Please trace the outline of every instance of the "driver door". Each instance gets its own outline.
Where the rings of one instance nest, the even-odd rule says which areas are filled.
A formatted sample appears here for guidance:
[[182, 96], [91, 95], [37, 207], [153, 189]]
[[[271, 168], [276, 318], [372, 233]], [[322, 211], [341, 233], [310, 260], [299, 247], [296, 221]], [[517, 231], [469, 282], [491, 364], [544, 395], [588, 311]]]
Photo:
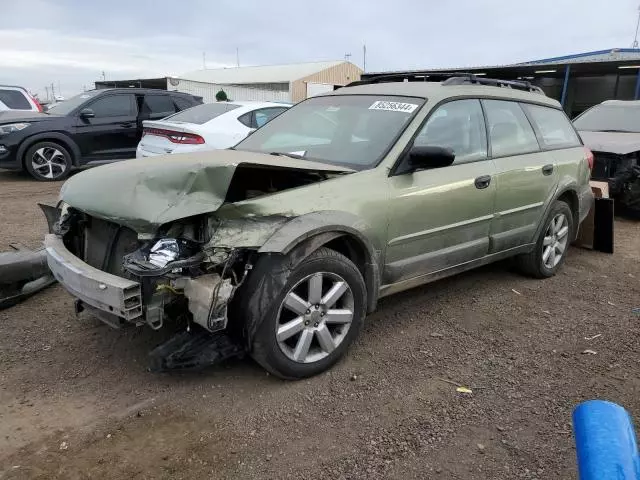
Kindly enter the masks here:
[[480, 101], [476, 99], [453, 100], [440, 106], [428, 119], [414, 140], [414, 146], [440, 146], [452, 148], [457, 158], [451, 166], [422, 170], [389, 177], [390, 195], [390, 218], [385, 270], [383, 283], [387, 285], [446, 270], [484, 257], [489, 252], [489, 235], [496, 195], [496, 168], [493, 161], [488, 158], [486, 128]]

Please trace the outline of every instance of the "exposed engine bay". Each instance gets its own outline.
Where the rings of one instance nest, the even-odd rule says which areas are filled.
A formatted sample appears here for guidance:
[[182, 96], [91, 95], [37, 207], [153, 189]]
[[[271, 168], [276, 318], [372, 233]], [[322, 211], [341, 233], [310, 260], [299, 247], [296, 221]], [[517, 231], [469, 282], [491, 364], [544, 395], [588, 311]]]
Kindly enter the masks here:
[[623, 207], [637, 213], [640, 213], [640, 164], [638, 160], [639, 151], [628, 154], [623, 154], [593, 151], [595, 159], [591, 179], [608, 182], [611, 196]]

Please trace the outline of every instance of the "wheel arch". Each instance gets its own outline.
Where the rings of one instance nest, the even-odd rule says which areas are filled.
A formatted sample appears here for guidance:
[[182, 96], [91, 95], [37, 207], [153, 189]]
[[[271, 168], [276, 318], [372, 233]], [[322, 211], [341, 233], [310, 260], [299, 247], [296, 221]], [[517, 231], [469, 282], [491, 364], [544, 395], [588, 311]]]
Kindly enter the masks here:
[[308, 214], [297, 217], [286, 223], [269, 237], [258, 252], [262, 254], [276, 253], [287, 255], [295, 249], [296, 253], [296, 261], [301, 261], [319, 248], [325, 246], [339, 252], [351, 260], [362, 273], [367, 290], [367, 313], [375, 310], [377, 304], [380, 282], [379, 254], [370, 240], [363, 232], [368, 230], [368, 225], [360, 218], [355, 215], [344, 212], [328, 211], [321, 211]]
[[26, 160], [26, 151], [38, 142], [50, 142], [59, 144], [70, 152], [72, 159], [72, 163], [75, 167], [79, 165], [81, 154], [80, 150], [76, 143], [67, 135], [57, 132], [45, 132], [28, 137], [23, 141], [18, 150], [17, 155], [24, 168]]

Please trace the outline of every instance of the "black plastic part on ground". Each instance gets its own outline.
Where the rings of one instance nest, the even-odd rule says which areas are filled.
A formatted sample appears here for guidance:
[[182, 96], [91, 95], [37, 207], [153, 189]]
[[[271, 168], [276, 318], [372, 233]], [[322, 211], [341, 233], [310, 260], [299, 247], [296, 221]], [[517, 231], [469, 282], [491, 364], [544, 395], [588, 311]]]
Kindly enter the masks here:
[[149, 353], [151, 360], [150, 370], [155, 372], [174, 371], [197, 371], [215, 365], [232, 358], [242, 358], [246, 351], [242, 345], [236, 342], [224, 332], [212, 334], [200, 328], [175, 334], [171, 339], [157, 347]]

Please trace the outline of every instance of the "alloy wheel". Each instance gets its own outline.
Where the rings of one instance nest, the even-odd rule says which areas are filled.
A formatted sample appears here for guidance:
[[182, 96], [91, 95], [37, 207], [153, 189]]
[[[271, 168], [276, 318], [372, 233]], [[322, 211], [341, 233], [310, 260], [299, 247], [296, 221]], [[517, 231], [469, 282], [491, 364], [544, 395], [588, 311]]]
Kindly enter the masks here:
[[61, 151], [53, 147], [44, 147], [35, 151], [32, 157], [31, 162], [33, 170], [40, 176], [44, 178], [53, 179], [57, 178], [63, 175], [67, 168], [67, 164], [65, 156]]
[[561, 213], [555, 216], [551, 221], [546, 231], [543, 241], [543, 249], [542, 260], [546, 268], [551, 269], [555, 268], [562, 259], [565, 253], [567, 247], [569, 235], [569, 223], [565, 214]]
[[318, 272], [305, 277], [288, 291], [279, 309], [275, 335], [280, 349], [289, 359], [299, 363], [312, 363], [324, 359], [343, 342], [351, 326], [354, 313], [354, 298], [351, 289], [346, 281], [337, 274], [326, 272]]

